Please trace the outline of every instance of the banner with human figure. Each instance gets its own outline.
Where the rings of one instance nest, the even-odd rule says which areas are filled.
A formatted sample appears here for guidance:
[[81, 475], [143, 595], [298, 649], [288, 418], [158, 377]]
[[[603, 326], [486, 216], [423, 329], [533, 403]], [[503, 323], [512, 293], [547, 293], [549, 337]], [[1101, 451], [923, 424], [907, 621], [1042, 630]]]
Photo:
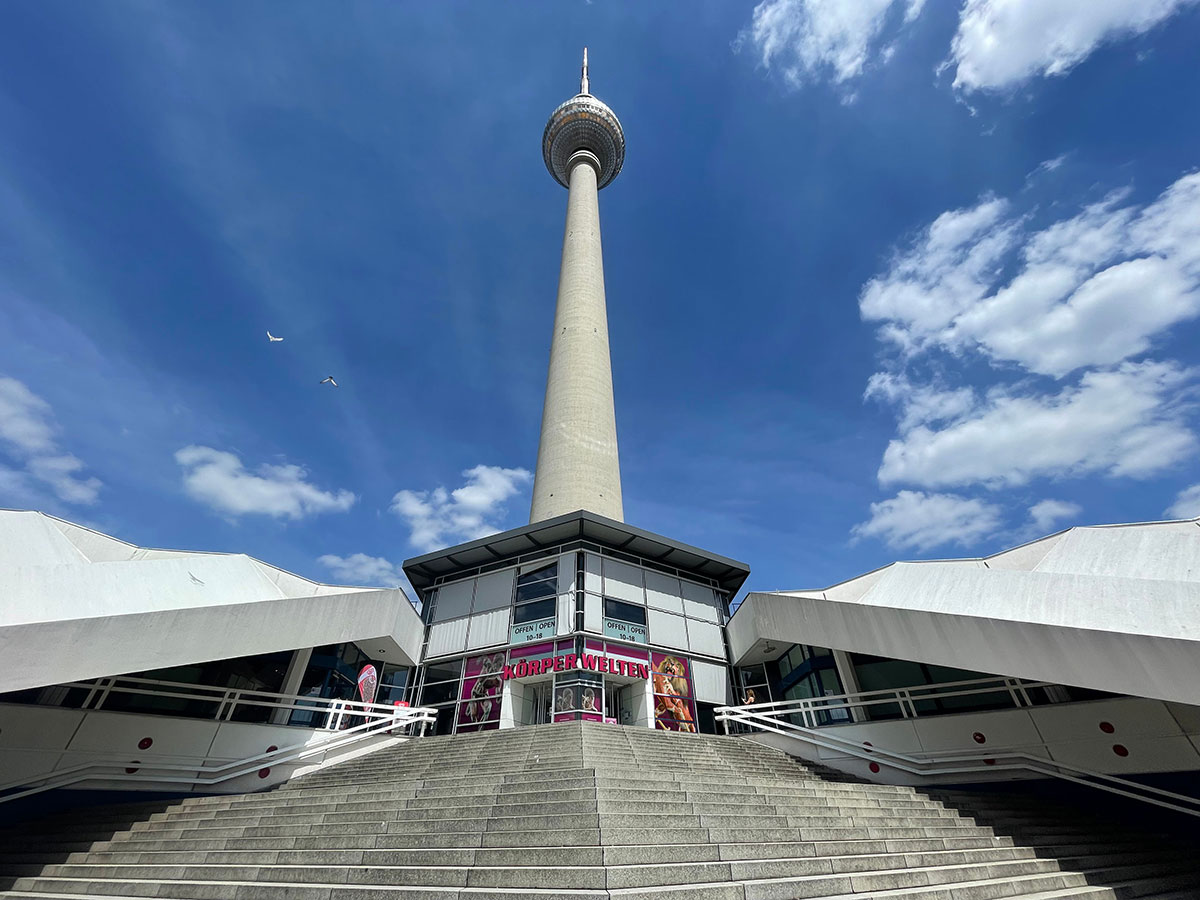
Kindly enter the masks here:
[[688, 660], [684, 657], [657, 653], [651, 653], [651, 668], [654, 699], [655, 729], [687, 732], [696, 732], [693, 696]]
[[505, 664], [505, 653], [501, 651], [467, 659], [459, 707], [457, 732], [498, 729], [502, 700], [502, 681], [500, 674]]

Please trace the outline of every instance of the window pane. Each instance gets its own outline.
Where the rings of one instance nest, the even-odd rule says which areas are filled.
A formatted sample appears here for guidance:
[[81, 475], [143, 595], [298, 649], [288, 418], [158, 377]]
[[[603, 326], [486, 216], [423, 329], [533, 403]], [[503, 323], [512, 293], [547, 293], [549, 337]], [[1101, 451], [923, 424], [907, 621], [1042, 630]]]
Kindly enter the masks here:
[[553, 562], [545, 566], [521, 576], [517, 579], [517, 584], [521, 586], [549, 579], [556, 580], [558, 567], [557, 562]]
[[812, 676], [810, 676], [799, 681], [785, 692], [785, 699], [792, 700], [808, 699], [814, 697], [814, 688]]
[[459, 687], [457, 681], [453, 682], [446, 682], [423, 687], [421, 705], [425, 706], [451, 700], [457, 700]]
[[461, 674], [462, 666], [462, 659], [455, 659], [427, 666], [425, 676], [426, 683], [446, 681], [457, 681]]
[[545, 597], [557, 595], [556, 580], [520, 585], [517, 587], [516, 598], [518, 603]]
[[645, 608], [613, 599], [605, 598], [604, 603], [605, 616], [609, 618], [636, 624], [646, 625], [646, 613]]
[[514, 624], [518, 624], [552, 618], [555, 614], [556, 599], [552, 597], [544, 600], [539, 600], [516, 607], [513, 620]]
[[762, 664], [752, 667], [745, 667], [740, 669], [741, 679], [744, 686], [766, 684], [767, 681]]
[[791, 649], [787, 655], [789, 666], [789, 671], [799, 667], [807, 659], [806, 648], [802, 645], [797, 645]]

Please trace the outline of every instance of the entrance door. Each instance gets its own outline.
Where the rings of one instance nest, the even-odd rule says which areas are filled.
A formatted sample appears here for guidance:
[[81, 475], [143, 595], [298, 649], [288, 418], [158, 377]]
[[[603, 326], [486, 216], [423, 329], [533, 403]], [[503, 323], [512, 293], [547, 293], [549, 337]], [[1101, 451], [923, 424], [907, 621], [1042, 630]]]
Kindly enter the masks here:
[[626, 684], [606, 683], [605, 717], [623, 725], [633, 725], [632, 705], [633, 686]]
[[553, 695], [553, 683], [549, 681], [526, 685], [526, 694], [529, 705], [529, 713], [526, 719], [526, 724], [546, 724], [552, 721], [551, 714], [551, 707]]

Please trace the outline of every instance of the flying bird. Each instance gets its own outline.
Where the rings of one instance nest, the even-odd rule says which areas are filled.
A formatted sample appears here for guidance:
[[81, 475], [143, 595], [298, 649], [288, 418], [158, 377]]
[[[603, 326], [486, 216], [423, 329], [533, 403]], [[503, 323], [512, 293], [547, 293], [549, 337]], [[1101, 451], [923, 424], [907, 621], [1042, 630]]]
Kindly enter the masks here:
[[324, 384], [328, 383], [335, 387], [338, 386], [332, 375], [325, 377], [325, 379], [321, 380], [320, 384]]
[[271, 342], [282, 342], [284, 339], [280, 337], [273, 336], [269, 331], [266, 332], [270, 343]]

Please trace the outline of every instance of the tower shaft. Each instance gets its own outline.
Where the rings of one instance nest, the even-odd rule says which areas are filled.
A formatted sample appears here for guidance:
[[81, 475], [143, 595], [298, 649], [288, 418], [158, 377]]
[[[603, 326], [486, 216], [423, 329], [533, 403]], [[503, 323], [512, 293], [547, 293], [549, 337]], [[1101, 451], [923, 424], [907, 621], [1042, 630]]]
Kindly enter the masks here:
[[569, 164], [569, 190], [556, 311], [530, 518], [531, 523], [584, 509], [622, 522], [623, 512], [606, 308], [598, 202], [599, 160], [586, 150], [574, 153]]

